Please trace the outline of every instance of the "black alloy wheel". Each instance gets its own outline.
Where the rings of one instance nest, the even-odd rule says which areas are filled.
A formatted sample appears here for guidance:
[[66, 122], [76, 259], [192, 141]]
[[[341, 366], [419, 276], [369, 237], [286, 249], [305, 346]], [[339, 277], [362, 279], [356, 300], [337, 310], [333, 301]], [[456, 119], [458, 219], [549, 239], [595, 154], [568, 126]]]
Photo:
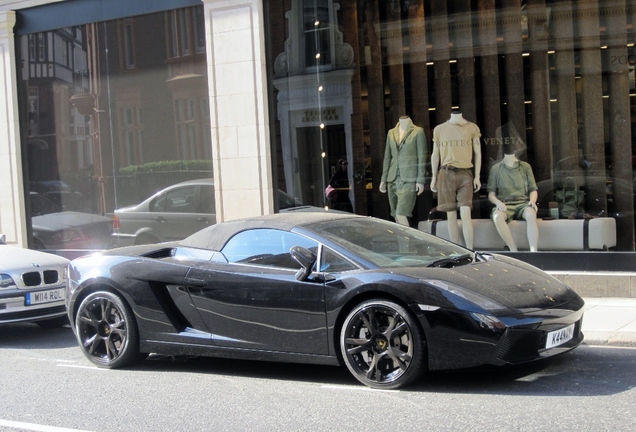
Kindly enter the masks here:
[[84, 354], [92, 362], [100, 367], [111, 368], [123, 367], [136, 362], [144, 357], [139, 353], [139, 335], [137, 325], [132, 312], [126, 303], [117, 295], [108, 291], [99, 291], [90, 294], [83, 300], [79, 306], [75, 322], [77, 339]]
[[418, 324], [409, 312], [399, 305], [390, 301], [382, 300], [369, 300], [358, 305], [351, 311], [345, 320], [340, 335], [340, 345], [343, 357], [347, 367], [354, 377], [367, 386], [384, 389], [396, 389], [413, 383], [423, 374], [426, 354], [424, 336]]

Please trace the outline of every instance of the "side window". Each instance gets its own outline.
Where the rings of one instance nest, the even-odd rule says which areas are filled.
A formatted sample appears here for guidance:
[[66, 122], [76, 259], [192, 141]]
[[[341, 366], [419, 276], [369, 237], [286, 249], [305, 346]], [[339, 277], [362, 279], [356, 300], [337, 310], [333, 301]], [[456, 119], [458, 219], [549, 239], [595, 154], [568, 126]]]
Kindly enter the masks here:
[[167, 192], [166, 195], [166, 211], [174, 213], [194, 213], [194, 208], [195, 186], [189, 186], [175, 189]]
[[323, 255], [322, 262], [320, 267], [320, 271], [335, 273], [340, 272], [355, 270], [358, 268], [353, 264], [328, 248], [323, 247]]
[[216, 213], [215, 212], [214, 190], [213, 186], [201, 186], [200, 191], [199, 203], [197, 205], [199, 213], [212, 214]]
[[149, 208], [151, 212], [165, 212], [166, 202], [166, 196], [165, 192], [154, 199], [150, 204]]
[[285, 231], [270, 229], [255, 229], [242, 232], [236, 235], [229, 240], [221, 251], [228, 261], [234, 263], [242, 263], [294, 269], [300, 268], [299, 264], [291, 257], [290, 251], [291, 247], [298, 245], [311, 250], [316, 253], [318, 245], [315, 241], [299, 235]]

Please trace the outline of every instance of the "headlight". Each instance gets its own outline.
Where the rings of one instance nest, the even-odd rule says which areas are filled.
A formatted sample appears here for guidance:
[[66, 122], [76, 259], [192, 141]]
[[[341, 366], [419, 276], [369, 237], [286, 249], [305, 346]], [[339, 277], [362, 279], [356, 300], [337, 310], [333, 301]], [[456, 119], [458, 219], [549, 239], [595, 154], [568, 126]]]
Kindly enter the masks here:
[[432, 285], [443, 290], [453, 294], [458, 297], [476, 305], [486, 310], [491, 311], [506, 309], [507, 308], [499, 303], [472, 291], [447, 282], [435, 280], [432, 281], [428, 280], [427, 282]]
[[498, 329], [502, 330], [506, 328], [505, 324], [500, 321], [499, 319], [491, 315], [484, 314], [473, 312], [470, 314], [483, 326], [481, 327], [485, 326], [492, 330]]
[[0, 274], [0, 289], [4, 289], [9, 288], [16, 287], [16, 285], [12, 277], [7, 274]]

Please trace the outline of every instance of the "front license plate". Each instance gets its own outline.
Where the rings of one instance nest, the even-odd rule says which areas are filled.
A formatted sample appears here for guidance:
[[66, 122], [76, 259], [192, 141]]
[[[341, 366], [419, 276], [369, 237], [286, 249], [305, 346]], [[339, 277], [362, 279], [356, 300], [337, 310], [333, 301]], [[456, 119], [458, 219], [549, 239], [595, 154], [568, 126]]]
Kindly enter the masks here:
[[567, 342], [573, 338], [574, 334], [575, 324], [572, 324], [562, 329], [551, 332], [547, 334], [546, 349], [549, 349], [563, 344]]
[[25, 301], [26, 306], [31, 305], [60, 301], [65, 299], [65, 288], [60, 288], [60, 289], [41, 291], [31, 292], [26, 294]]

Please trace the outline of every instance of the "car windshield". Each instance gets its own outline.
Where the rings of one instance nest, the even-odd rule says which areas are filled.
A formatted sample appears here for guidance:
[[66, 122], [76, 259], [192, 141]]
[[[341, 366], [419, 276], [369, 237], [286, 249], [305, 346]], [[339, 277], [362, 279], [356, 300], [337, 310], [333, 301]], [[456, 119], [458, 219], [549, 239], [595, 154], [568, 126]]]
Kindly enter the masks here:
[[427, 266], [435, 266], [444, 267], [465, 264], [473, 262], [474, 253], [460, 246], [417, 230], [389, 222], [370, 218], [353, 218], [336, 222], [331, 221], [312, 224], [309, 228], [313, 231], [325, 237], [364, 259], [381, 268], [394, 267]]

